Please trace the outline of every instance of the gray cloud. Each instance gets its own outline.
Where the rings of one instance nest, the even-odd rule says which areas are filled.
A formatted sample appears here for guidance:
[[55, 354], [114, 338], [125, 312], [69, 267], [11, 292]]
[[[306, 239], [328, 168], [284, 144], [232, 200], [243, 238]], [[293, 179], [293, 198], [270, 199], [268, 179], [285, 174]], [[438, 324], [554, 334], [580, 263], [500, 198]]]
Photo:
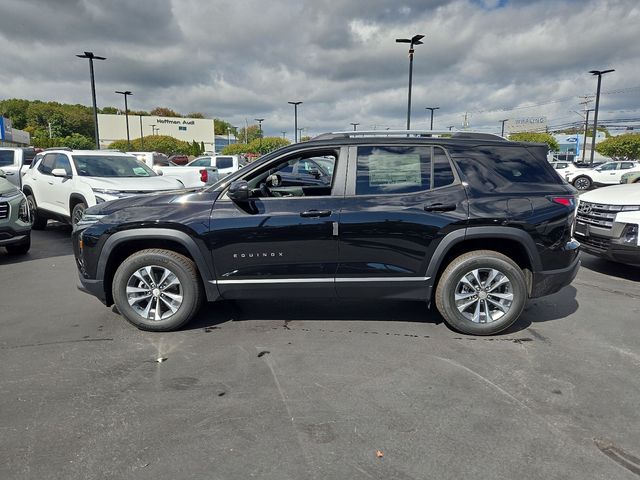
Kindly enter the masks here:
[[[402, 0], [323, 0], [307, 1], [215, 0], [110, 0], [0, 0], [0, 40], [3, 46], [0, 98], [19, 97], [89, 103], [87, 64], [73, 55], [90, 49], [109, 58], [96, 65], [99, 105], [119, 105], [121, 99], [112, 91], [125, 88], [133, 90], [131, 109], [150, 109], [161, 104], [185, 113], [198, 110], [240, 126], [258, 116], [266, 118], [264, 128], [269, 135], [292, 130], [292, 110], [287, 100], [302, 100], [299, 123], [312, 133], [347, 128], [352, 120], [368, 128], [403, 127], [406, 113], [407, 48], [394, 39], [424, 32], [426, 44], [416, 47], [414, 78], [413, 126], [424, 127], [428, 124], [424, 107], [439, 105], [435, 126], [460, 125], [465, 112], [469, 112], [472, 127], [496, 129], [499, 119], [527, 115], [547, 115], [552, 124], [578, 122], [579, 95], [594, 93], [596, 83], [587, 70], [612, 67], [618, 70], [604, 79], [604, 92], [640, 85], [640, 53], [637, 48], [637, 27], [640, 23], [640, 7], [636, 0]], [[640, 96], [637, 90], [602, 95], [603, 117], [639, 116]], [[535, 108], [508, 109], [545, 103]]]

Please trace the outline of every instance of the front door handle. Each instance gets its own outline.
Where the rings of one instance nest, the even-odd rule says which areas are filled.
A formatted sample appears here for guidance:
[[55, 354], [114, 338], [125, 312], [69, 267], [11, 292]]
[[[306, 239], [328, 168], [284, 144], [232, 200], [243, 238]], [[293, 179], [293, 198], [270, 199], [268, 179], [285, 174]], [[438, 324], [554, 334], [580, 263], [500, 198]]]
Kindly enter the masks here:
[[5, 175], [10, 176], [16, 175], [15, 174], [15, 172], [9, 171], [5, 171]]
[[456, 205], [454, 204], [433, 203], [431, 204], [424, 205], [424, 211], [429, 212], [441, 212], [452, 211], [456, 209]]
[[309, 210], [300, 213], [300, 216], [306, 218], [322, 217], [326, 217], [331, 215], [331, 210]]

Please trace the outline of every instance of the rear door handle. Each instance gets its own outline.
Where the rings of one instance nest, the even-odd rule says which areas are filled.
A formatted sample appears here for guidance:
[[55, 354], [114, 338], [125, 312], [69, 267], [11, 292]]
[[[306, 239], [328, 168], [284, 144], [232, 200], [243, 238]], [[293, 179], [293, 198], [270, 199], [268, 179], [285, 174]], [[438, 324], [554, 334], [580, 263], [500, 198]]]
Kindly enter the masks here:
[[9, 171], [5, 171], [5, 175], [10, 176], [16, 175], [15, 174], [15, 172]]
[[305, 211], [300, 213], [300, 216], [305, 218], [322, 217], [326, 217], [331, 215], [331, 210], [308, 210], [310, 211]]
[[433, 203], [431, 204], [424, 205], [424, 211], [431, 212], [439, 212], [452, 211], [456, 209], [456, 205], [454, 204]]

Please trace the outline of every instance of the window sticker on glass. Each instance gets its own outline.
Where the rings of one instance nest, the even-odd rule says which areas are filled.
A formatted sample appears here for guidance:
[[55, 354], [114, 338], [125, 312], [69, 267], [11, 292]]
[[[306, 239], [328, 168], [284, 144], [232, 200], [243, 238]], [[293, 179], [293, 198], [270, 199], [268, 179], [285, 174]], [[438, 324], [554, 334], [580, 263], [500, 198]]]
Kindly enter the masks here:
[[133, 173], [138, 176], [148, 176], [148, 173], [146, 169], [145, 168], [137, 167], [133, 167]]
[[421, 171], [420, 156], [417, 154], [399, 154], [374, 154], [369, 157], [369, 185], [373, 187], [394, 184], [400, 184], [421, 185]]

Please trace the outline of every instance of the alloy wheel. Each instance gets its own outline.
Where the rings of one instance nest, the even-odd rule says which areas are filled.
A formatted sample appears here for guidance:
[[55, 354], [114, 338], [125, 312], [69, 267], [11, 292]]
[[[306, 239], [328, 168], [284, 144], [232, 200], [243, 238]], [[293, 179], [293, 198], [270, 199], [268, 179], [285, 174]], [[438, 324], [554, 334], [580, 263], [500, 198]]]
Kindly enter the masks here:
[[127, 283], [126, 290], [127, 301], [136, 313], [145, 319], [155, 321], [166, 320], [176, 313], [182, 304], [183, 300], [183, 291], [182, 286], [177, 276], [167, 268], [156, 265], [151, 265], [140, 268], [131, 275]]
[[494, 268], [479, 268], [466, 273], [458, 282], [454, 294], [456, 308], [465, 318], [475, 323], [493, 323], [508, 313], [514, 301], [513, 288], [510, 280], [504, 273]]

